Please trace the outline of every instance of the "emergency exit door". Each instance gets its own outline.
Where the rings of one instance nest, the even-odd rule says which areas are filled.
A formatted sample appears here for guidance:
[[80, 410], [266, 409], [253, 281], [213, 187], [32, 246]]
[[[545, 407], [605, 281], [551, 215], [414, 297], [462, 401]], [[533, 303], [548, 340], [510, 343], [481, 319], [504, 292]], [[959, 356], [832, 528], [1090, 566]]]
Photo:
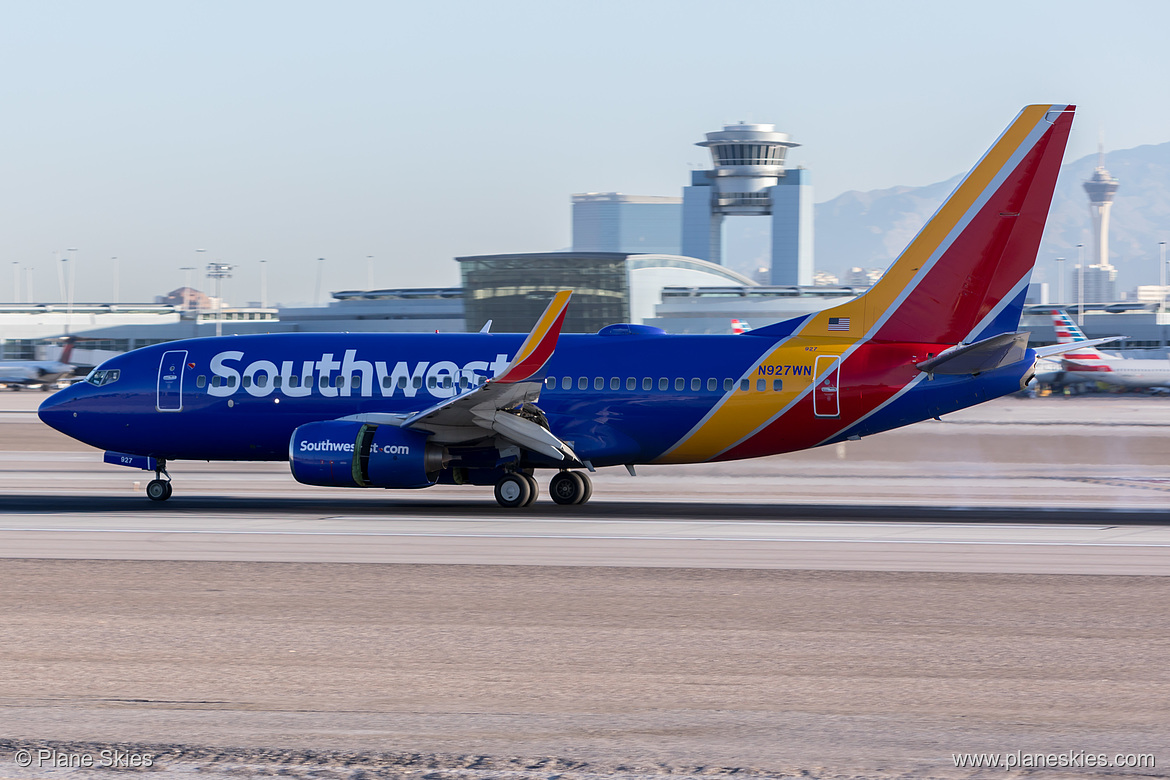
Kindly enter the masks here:
[[839, 372], [840, 360], [838, 356], [821, 355], [816, 357], [814, 376], [819, 378], [813, 390], [814, 416], [819, 417], [839, 417], [840, 413], [839, 390]]

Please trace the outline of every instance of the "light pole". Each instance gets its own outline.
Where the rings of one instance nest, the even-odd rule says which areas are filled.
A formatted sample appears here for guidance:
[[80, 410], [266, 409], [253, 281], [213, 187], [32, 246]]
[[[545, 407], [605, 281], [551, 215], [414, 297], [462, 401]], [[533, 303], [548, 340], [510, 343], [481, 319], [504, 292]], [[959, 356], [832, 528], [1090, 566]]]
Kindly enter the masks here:
[[54, 256], [55, 260], [60, 261], [55, 263], [57, 272], [59, 289], [59, 300], [63, 303], [66, 299], [66, 294], [65, 271], [67, 263], [65, 258], [60, 256], [60, 252], [54, 252]]
[[1057, 298], [1060, 306], [1064, 306], [1064, 286], [1063, 265], [1066, 258], [1058, 257], [1056, 259], [1058, 270], [1058, 293]]
[[1159, 264], [1160, 270], [1160, 277], [1161, 297], [1164, 306], [1165, 300], [1166, 272], [1166, 242], [1164, 241], [1159, 243], [1160, 253], [1160, 260]]
[[266, 267], [267, 261], [261, 258], [260, 263], [260, 279], [261, 293], [260, 298], [261, 308], [263, 309], [267, 308], [267, 282]]
[[208, 264], [207, 269], [207, 276], [215, 280], [216, 286], [216, 308], [215, 312], [216, 324], [216, 337], [222, 336], [222, 279], [231, 277], [232, 265], [218, 262], [213, 262]]
[[76, 248], [68, 248], [67, 252], [70, 259], [68, 281], [68, 299], [67, 297], [65, 332], [67, 336], [70, 330], [71, 318], [75, 291], [76, 271], [76, 262], [75, 258]]
[[1078, 269], [1078, 326], [1083, 329], [1084, 301], [1084, 267], [1085, 261], [1084, 259], [1083, 244], [1077, 244], [1079, 262]]

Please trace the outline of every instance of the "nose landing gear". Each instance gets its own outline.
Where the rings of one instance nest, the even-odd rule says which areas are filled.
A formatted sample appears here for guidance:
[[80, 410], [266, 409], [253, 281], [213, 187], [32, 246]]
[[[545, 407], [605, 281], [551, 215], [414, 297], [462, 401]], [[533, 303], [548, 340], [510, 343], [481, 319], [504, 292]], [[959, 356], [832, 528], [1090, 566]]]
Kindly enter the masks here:
[[[147, 483], [146, 492], [147, 497], [154, 501], [165, 501], [171, 497], [173, 489], [169, 475], [166, 471], [166, 467], [165, 460], [158, 459], [156, 469], [156, 478]], [[166, 476], [165, 481], [160, 477]]]

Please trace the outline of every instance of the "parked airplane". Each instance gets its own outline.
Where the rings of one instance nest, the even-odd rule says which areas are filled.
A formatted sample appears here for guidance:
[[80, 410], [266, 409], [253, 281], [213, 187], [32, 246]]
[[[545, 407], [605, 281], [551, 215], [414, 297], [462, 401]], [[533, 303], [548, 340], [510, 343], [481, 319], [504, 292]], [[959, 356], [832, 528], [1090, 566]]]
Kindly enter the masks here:
[[39, 361], [11, 360], [0, 360], [0, 383], [14, 390], [33, 385], [39, 385], [47, 392], [53, 383], [72, 375], [74, 368], [69, 362], [74, 346], [73, 338], [68, 338], [65, 343], [58, 360]]
[[751, 326], [745, 321], [737, 319], [731, 319], [732, 334], [738, 334], [736, 335], [745, 333], [751, 330]]
[[585, 503], [592, 492], [585, 468], [733, 460], [789, 452], [866, 436], [941, 415], [1019, 390], [1031, 377], [1036, 357], [1070, 348], [1059, 344], [1041, 351], [1027, 348], [1028, 334], [1016, 330], [1074, 113], [1072, 105], [1036, 105], [1023, 110], [890, 268], [864, 295], [836, 307], [735, 335], [668, 335], [656, 328], [625, 324], [607, 326], [595, 335], [559, 335], [570, 292], [559, 291], [529, 336], [502, 334], [278, 334], [195, 339], [148, 347], [107, 360], [81, 382], [44, 401], [39, 414], [48, 425], [106, 452], [106, 462], [156, 471], [146, 494], [163, 501], [173, 492], [166, 465], [174, 460], [286, 460], [301, 483], [339, 487], [423, 488], [436, 484], [494, 485], [497, 502], [510, 508], [529, 504], [536, 496], [535, 469], [554, 470], [548, 490], [558, 504]]
[[1069, 344], [1079, 347], [1063, 354], [1061, 362], [1064, 372], [1062, 382], [1101, 382], [1108, 385], [1133, 389], [1146, 388], [1170, 388], [1170, 359], [1137, 359], [1109, 356], [1096, 349], [1093, 345], [1120, 338], [1089, 341], [1065, 311], [1053, 309], [1051, 313], [1059, 344]]

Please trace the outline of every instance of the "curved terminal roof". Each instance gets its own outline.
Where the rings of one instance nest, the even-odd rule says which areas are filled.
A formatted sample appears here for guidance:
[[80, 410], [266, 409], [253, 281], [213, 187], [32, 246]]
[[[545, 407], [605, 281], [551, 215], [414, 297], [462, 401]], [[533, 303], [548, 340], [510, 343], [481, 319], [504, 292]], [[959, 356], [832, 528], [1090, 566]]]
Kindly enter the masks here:
[[639, 255], [630, 255], [627, 261], [631, 271], [635, 270], [655, 268], [676, 268], [702, 272], [724, 278], [737, 285], [757, 286], [757, 282], [724, 266], [696, 258], [676, 255], [654, 254], [643, 254]]

